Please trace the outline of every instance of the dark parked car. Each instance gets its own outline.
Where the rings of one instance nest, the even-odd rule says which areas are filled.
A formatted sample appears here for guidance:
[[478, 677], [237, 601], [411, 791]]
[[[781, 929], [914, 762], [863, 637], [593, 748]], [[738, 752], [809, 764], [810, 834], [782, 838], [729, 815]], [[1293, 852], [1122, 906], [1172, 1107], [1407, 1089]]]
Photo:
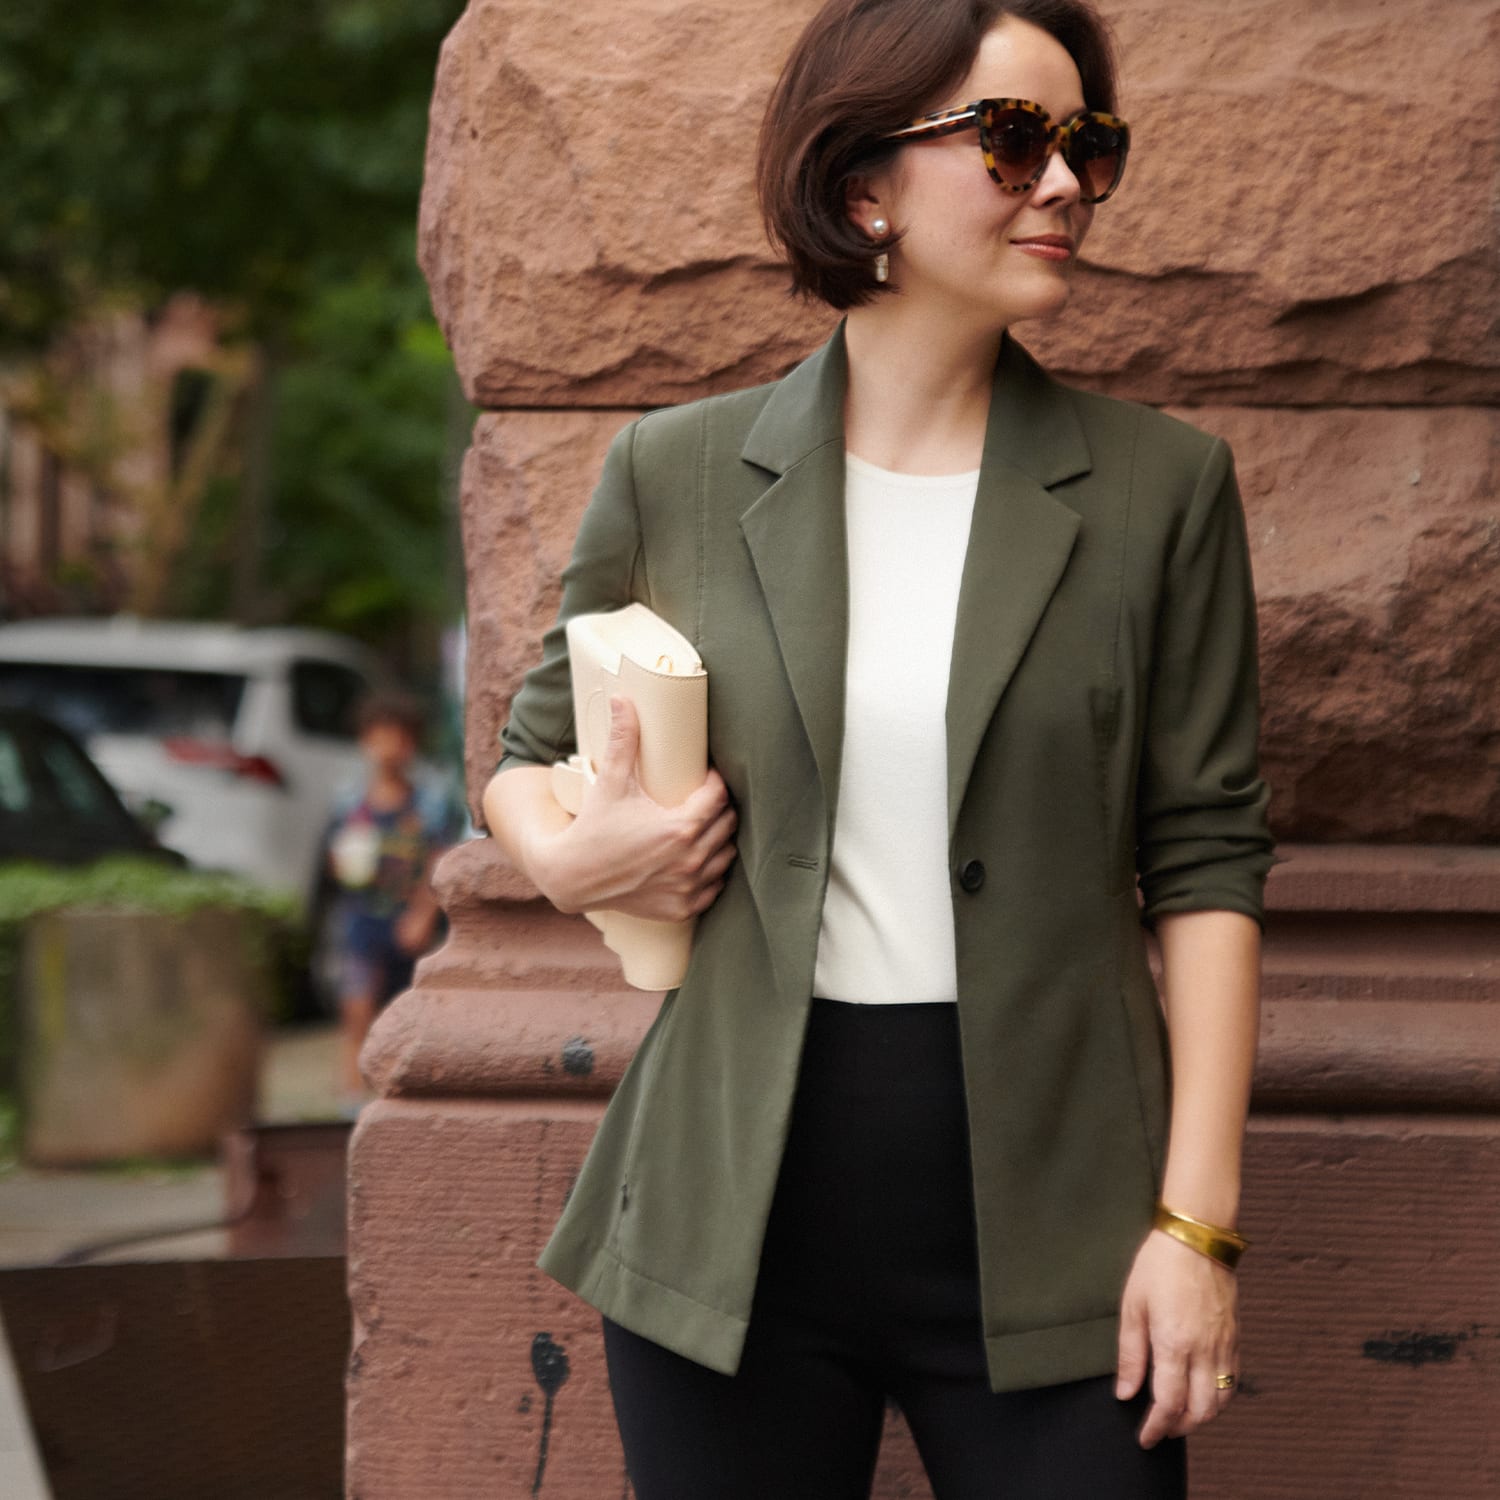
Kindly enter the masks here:
[[0, 860], [29, 860], [72, 865], [85, 864], [109, 854], [133, 853], [181, 866], [183, 857], [162, 847], [147, 827], [132, 814], [74, 737], [45, 717], [25, 710], [0, 709]]

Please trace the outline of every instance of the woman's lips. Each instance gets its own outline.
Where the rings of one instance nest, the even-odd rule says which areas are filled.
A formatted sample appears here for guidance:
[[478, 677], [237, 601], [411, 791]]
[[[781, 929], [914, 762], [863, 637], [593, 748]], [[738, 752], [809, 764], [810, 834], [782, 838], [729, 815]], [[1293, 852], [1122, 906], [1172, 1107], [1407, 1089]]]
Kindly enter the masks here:
[[1012, 241], [1019, 249], [1042, 258], [1054, 261], [1065, 261], [1071, 258], [1074, 253], [1074, 246], [1071, 240], [1058, 236], [1043, 236], [1027, 239], [1017, 239]]

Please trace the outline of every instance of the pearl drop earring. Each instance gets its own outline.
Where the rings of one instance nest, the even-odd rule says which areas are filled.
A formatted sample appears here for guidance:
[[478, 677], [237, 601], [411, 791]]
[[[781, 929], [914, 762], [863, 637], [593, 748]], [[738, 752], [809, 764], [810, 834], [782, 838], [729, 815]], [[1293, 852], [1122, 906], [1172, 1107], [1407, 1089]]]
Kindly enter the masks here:
[[[874, 264], [874, 272], [875, 280], [879, 283], [884, 283], [888, 280], [889, 272], [889, 257], [887, 253], [882, 252], [875, 257]], [[889, 227], [888, 222], [882, 217], [878, 217], [872, 221], [872, 229], [878, 235], [884, 235]]]
[[884, 234], [888, 229], [888, 222], [883, 218], [876, 218], [871, 225], [876, 234]]

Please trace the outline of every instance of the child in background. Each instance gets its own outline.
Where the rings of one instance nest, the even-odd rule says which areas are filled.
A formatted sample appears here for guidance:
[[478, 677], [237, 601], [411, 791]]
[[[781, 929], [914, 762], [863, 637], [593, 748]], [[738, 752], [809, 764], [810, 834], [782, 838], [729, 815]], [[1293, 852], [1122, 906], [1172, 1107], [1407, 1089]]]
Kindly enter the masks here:
[[357, 723], [359, 743], [368, 767], [363, 787], [336, 812], [327, 837], [330, 871], [339, 888], [336, 923], [339, 955], [338, 997], [342, 1030], [338, 1085], [342, 1113], [352, 1118], [367, 1095], [358, 1067], [359, 1053], [376, 1013], [410, 984], [416, 959], [434, 945], [442, 915], [430, 881], [437, 857], [457, 839], [457, 812], [447, 791], [413, 776], [423, 725], [421, 707], [402, 694], [373, 694], [360, 707]]

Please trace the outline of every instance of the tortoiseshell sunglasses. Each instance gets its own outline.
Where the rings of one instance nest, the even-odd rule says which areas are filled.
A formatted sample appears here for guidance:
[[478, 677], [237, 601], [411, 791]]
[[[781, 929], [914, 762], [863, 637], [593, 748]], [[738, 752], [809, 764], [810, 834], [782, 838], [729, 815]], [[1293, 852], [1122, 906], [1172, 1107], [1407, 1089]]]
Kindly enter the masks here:
[[977, 126], [982, 155], [990, 177], [1007, 192], [1020, 193], [1030, 190], [1044, 173], [1049, 155], [1057, 149], [1080, 184], [1082, 201], [1093, 204], [1104, 202], [1120, 183], [1129, 147], [1129, 128], [1124, 120], [1099, 110], [1080, 110], [1060, 125], [1053, 122], [1046, 108], [1032, 101], [1014, 98], [979, 99], [963, 107], [923, 116], [880, 138], [884, 140], [907, 140], [951, 134]]

